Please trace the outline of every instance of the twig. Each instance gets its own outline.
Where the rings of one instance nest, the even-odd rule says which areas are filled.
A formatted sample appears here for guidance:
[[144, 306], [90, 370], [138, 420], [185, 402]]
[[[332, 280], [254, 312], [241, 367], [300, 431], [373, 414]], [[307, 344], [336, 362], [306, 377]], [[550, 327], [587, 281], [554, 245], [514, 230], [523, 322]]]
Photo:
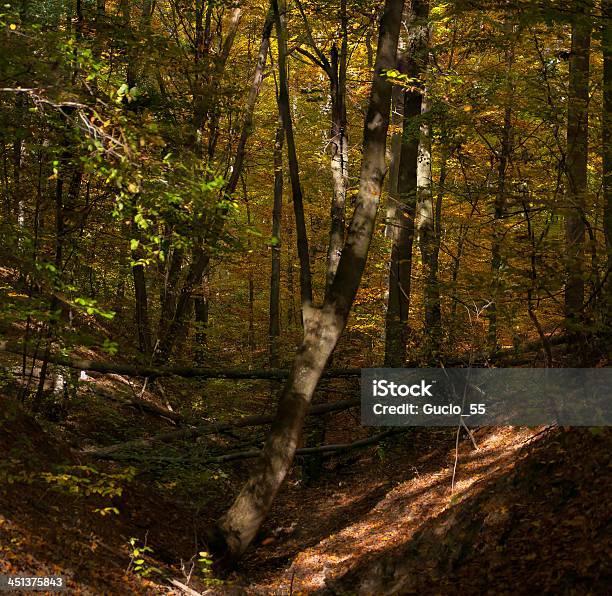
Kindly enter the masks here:
[[198, 592], [189, 587], [178, 580], [173, 578], [169, 578], [168, 581], [170, 584], [178, 588], [186, 594], [193, 596], [203, 596], [201, 592]]
[[452, 480], [451, 485], [451, 496], [454, 492], [454, 488], [457, 468], [459, 451], [458, 453], [459, 445], [460, 425], [458, 425], [456, 434], [455, 455], [453, 470]]

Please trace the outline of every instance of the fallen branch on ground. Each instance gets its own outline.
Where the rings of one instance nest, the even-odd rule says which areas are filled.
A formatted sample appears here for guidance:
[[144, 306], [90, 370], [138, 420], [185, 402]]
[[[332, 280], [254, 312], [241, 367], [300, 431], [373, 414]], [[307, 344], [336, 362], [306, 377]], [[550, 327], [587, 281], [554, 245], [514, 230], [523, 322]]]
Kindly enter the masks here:
[[202, 596], [202, 593], [194, 590], [185, 584], [173, 578], [168, 578], [168, 582], [175, 587], [181, 590], [181, 591], [189, 596]]
[[[269, 415], [251, 416], [227, 423], [210, 423], [190, 428], [166, 432], [146, 438], [137, 439], [101, 448], [81, 451], [82, 454], [99, 459], [113, 459], [113, 454], [128, 449], [138, 449], [145, 448], [158, 443], [166, 443], [175, 441], [192, 439], [209, 434], [218, 434], [231, 429], [253, 426], [259, 426], [271, 423], [274, 419], [274, 414]], [[328, 404], [321, 404], [313, 406], [308, 413], [309, 416], [321, 415], [326, 413], [342, 411], [360, 405], [360, 399], [350, 399]]]
[[[156, 378], [174, 376], [189, 378], [243, 380], [283, 380], [289, 376], [290, 369], [259, 369], [251, 370], [174, 367], [152, 367], [144, 365], [137, 365], [110, 363], [89, 360], [73, 359], [64, 356], [50, 355], [48, 361], [54, 364], [80, 370], [96, 372], [104, 374], [118, 374], [126, 376]], [[515, 348], [501, 349], [491, 353], [483, 353], [471, 356], [473, 364], [490, 362], [536, 350], [541, 348], [541, 341], [534, 341]], [[329, 369], [323, 373], [322, 378], [355, 378], [361, 376], [361, 368], [347, 368], [345, 369]], [[23, 356], [23, 345], [3, 340], [0, 344], [0, 351]], [[461, 358], [443, 359], [445, 366], [461, 366], [467, 364], [466, 360]], [[563, 335], [549, 337], [549, 345], [559, 345], [567, 342], [567, 337]], [[419, 368], [418, 363], [407, 363], [405, 368]], [[34, 353], [27, 353], [30, 358], [34, 357]]]
[[[390, 429], [365, 438], [350, 443], [322, 445], [317, 447], [298, 448], [295, 453], [296, 456], [314, 455], [315, 454], [333, 452], [350, 450], [376, 443], [389, 436], [401, 432], [405, 432], [406, 429]], [[240, 459], [249, 459], [258, 457], [260, 454], [260, 449], [225, 454], [212, 459], [212, 461], [218, 463]]]
[[[49, 355], [48, 361], [54, 364], [80, 370], [91, 371], [108, 374], [112, 373], [130, 376], [154, 378], [176, 376], [187, 378], [220, 379], [246, 380], [253, 379], [273, 380], [277, 379], [282, 380], [289, 376], [289, 369], [264, 369], [250, 370], [195, 368], [183, 367], [170, 368], [100, 362], [88, 360], [73, 359], [56, 355]], [[329, 378], [348, 378], [359, 377], [361, 373], [361, 368], [349, 368], [345, 369], [330, 369], [323, 376]], [[17, 354], [23, 357], [23, 345], [2, 341], [0, 345], [0, 351]], [[28, 353], [28, 357], [34, 357], [33, 353]]]
[[169, 420], [176, 423], [185, 422], [185, 418], [180, 414], [154, 404], [143, 399], [135, 398], [124, 398], [105, 390], [96, 387], [91, 389], [93, 392], [101, 397], [115, 401], [125, 406], [132, 407], [137, 409]]

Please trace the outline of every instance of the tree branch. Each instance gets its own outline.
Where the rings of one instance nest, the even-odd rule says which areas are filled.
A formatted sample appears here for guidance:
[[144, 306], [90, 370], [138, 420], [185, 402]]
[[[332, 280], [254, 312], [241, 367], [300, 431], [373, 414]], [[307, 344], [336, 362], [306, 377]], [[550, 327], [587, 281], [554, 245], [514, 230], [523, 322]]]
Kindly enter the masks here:
[[[317, 454], [350, 450], [376, 443], [389, 436], [401, 432], [405, 432], [405, 429], [390, 429], [365, 438], [350, 443], [322, 445], [317, 447], [300, 448], [296, 450], [295, 455], [298, 456], [313, 455]], [[243, 459], [252, 459], [260, 456], [260, 450], [249, 450], [246, 451], [231, 453], [214, 458], [213, 462], [222, 462]]]
[[[210, 423], [195, 427], [161, 433], [148, 438], [136, 439], [102, 448], [86, 450], [80, 452], [84, 455], [98, 459], [120, 459], [113, 456], [118, 452], [130, 449], [139, 449], [149, 447], [158, 443], [167, 443], [175, 441], [192, 439], [211, 434], [219, 434], [232, 429], [256, 426], [261, 426], [271, 423], [274, 419], [275, 415], [263, 415], [261, 416], [250, 416], [227, 423]], [[321, 404], [313, 406], [308, 413], [309, 416], [317, 416], [332, 412], [343, 411], [355, 407], [360, 403], [360, 399], [349, 399], [329, 404]]]

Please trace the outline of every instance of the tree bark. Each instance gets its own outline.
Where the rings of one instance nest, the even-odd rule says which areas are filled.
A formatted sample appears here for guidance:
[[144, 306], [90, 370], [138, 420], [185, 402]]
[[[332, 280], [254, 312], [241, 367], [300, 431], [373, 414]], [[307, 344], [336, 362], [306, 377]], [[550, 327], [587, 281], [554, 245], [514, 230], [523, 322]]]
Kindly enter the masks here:
[[304, 212], [302, 190], [299, 175], [299, 167], [291, 117], [286, 58], [287, 54], [286, 27], [286, 5], [279, 6], [279, 0], [272, 0], [278, 43], [279, 94], [278, 99], [279, 110], [285, 132], [290, 180], [291, 184], [297, 237], [297, 246], [300, 265], [300, 290], [302, 307], [312, 304], [312, 290], [308, 242]]
[[608, 332], [612, 331], [612, 140], [612, 23], [612, 0], [602, 0], [602, 14], [603, 18], [602, 45], [604, 62], [602, 132], [603, 162], [604, 229], [607, 253], [607, 277], [605, 289], [604, 310], [604, 317], [608, 328]]
[[588, 132], [589, 74], [590, 45], [592, 24], [591, 13], [591, 0], [575, 0], [571, 39], [571, 52], [569, 60], [569, 79], [566, 172], [567, 177], [565, 231], [566, 255], [565, 314], [566, 328], [575, 332], [581, 318], [584, 299], [584, 265], [585, 209], [587, 185]]
[[295, 48], [301, 53], [308, 57], [312, 62], [322, 68], [329, 80], [332, 123], [328, 145], [331, 149], [331, 160], [330, 165], [333, 184], [332, 189], [331, 218], [330, 234], [327, 251], [325, 292], [328, 292], [336, 272], [344, 240], [346, 191], [348, 180], [348, 147], [346, 101], [346, 75], [348, 52], [348, 25], [346, 0], [340, 0], [340, 13], [341, 47], [339, 52], [335, 41], [331, 47], [331, 62], [320, 49], [314, 39], [311, 27], [300, 0], [295, 0], [303, 20], [307, 39], [314, 54], [300, 47]]
[[348, 43], [348, 25], [346, 0], [341, 0], [340, 18], [341, 22], [341, 45], [339, 54], [335, 44], [332, 48], [332, 55], [330, 75], [330, 93], [332, 108], [332, 121], [330, 145], [331, 149], [331, 169], [333, 184], [333, 194], [330, 217], [331, 217], [330, 235], [327, 254], [326, 291], [330, 288], [337, 269], [344, 241], [346, 193], [348, 182], [348, 142], [346, 96], [346, 86]]
[[[499, 298], [501, 291], [501, 272], [503, 260], [502, 247], [504, 236], [502, 224], [506, 212], [507, 173], [509, 161], [513, 150], [512, 134], [513, 130], [512, 119], [512, 106], [513, 96], [512, 73], [514, 61], [514, 50], [513, 43], [508, 39], [508, 45], [505, 50], [505, 101], [503, 123], [500, 147], [498, 155], [497, 188], [494, 204], [491, 262], [492, 280], [491, 299], [488, 309], [488, 342], [492, 349], [497, 348], [498, 336], [498, 322]], [[514, 27], [508, 15], [504, 30], [512, 37]]]
[[[135, 264], [132, 268], [135, 296], [135, 310], [136, 322], [140, 351], [147, 355], [152, 353], [152, 347], [151, 334], [148, 313], [148, 303], [145, 274], [144, 273], [144, 266], [141, 264]], [[138, 256], [136, 251], [132, 251], [132, 259], [137, 260]]]
[[[403, 0], [386, 0], [381, 20], [375, 69], [364, 129], [363, 152], [359, 191], [354, 212], [335, 278], [322, 308], [304, 307], [304, 338], [296, 356], [289, 378], [281, 394], [277, 413], [261, 455], [254, 467], [251, 475], [229, 510], [218, 522], [218, 532], [211, 542], [211, 547], [225, 555], [225, 560], [230, 561], [242, 555], [257, 533], [291, 465], [311, 398], [325, 366], [347, 322], [349, 313], [358, 289], [366, 262], [385, 173], [385, 149], [391, 97], [391, 87], [382, 70], [392, 69], [395, 64]], [[277, 23], [281, 18], [276, 10]]]
[[194, 297], [194, 310], [196, 327], [195, 338], [195, 359], [198, 364], [204, 363], [208, 336], [209, 306], [209, 298], [208, 275], [203, 275], [201, 286], [201, 294]]
[[278, 343], [280, 335], [280, 286], [281, 256], [281, 233], [283, 186], [283, 175], [282, 150], [284, 138], [284, 129], [280, 121], [276, 131], [274, 150], [274, 197], [272, 221], [271, 271], [269, 313], [269, 345], [270, 365], [275, 367], [279, 365], [279, 348]]
[[508, 162], [512, 149], [511, 135], [512, 127], [512, 109], [509, 103], [504, 110], [504, 121], [498, 167], [498, 185], [494, 203], [493, 230], [491, 257], [492, 283], [492, 296], [488, 311], [488, 340], [491, 347], [496, 348], [498, 340], [498, 303], [501, 286], [500, 278], [503, 259], [502, 253], [503, 233], [502, 224], [505, 212], [506, 196], [506, 179]]
[[271, 8], [267, 14], [263, 29], [253, 80], [249, 94], [244, 119], [240, 136], [237, 147], [230, 177], [227, 187], [227, 193], [231, 194], [236, 190], [238, 182], [242, 173], [246, 149], [246, 145], [253, 128], [253, 116], [257, 100], [263, 80], [264, 71], [270, 44], [270, 37], [274, 21], [274, 16]]
[[[412, 259], [417, 192], [417, 172], [419, 137], [419, 127], [415, 125], [415, 120], [421, 116], [422, 91], [413, 87], [403, 91], [403, 125], [397, 186], [398, 201], [393, 212], [389, 230], [392, 235], [392, 245], [389, 274], [389, 290], [385, 326], [385, 365], [393, 367], [403, 366], [405, 362], [408, 337], [408, 323], [410, 300]], [[408, 18], [409, 38], [399, 64], [399, 71], [411, 78], [417, 78], [423, 70], [424, 63], [422, 53], [427, 48], [428, 36], [427, 18], [428, 14], [428, 3], [422, 0], [413, 0]]]
[[[435, 207], [432, 185], [431, 127], [427, 121], [421, 125], [417, 171], [417, 226], [419, 246], [422, 257], [423, 270], [424, 328], [428, 352], [433, 353], [438, 352], [441, 336], [441, 310], [438, 271], [438, 262], [440, 242], [440, 216], [442, 189], [439, 187]], [[443, 152], [440, 179], [440, 187], [444, 182], [444, 178], [446, 174], [446, 148], [442, 147]], [[422, 105], [422, 114], [426, 114], [430, 110], [425, 94]]]

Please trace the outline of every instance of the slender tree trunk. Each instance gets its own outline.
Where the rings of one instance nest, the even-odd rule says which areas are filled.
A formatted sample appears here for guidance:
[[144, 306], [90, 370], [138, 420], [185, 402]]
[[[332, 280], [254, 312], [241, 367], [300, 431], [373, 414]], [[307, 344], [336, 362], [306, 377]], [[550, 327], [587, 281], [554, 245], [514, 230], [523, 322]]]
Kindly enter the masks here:
[[160, 300], [161, 308], [157, 335], [158, 339], [164, 336], [171, 321], [174, 316], [178, 294], [177, 290], [184, 258], [184, 251], [180, 248], [174, 248], [169, 257], [164, 277], [164, 282], [160, 294]]
[[[150, 326], [148, 312], [148, 300], [145, 273], [143, 264], [137, 262], [142, 256], [141, 251], [132, 249], [131, 254], [132, 260], [136, 262], [132, 267], [135, 297], [135, 314], [137, 331], [140, 351], [147, 355], [152, 353], [152, 344]], [[132, 226], [132, 233], [134, 237], [138, 236], [137, 226], [133, 223]]]
[[284, 130], [281, 121], [276, 132], [274, 150], [274, 199], [272, 219], [271, 276], [270, 286], [269, 327], [269, 344], [270, 364], [273, 368], [279, 366], [279, 358], [278, 345], [280, 333], [280, 281], [281, 259], [281, 233], [283, 186], [283, 172], [282, 153], [284, 137]]
[[[514, 49], [512, 44], [505, 48], [505, 57], [506, 69], [505, 78], [506, 92], [501, 143], [498, 156], [497, 187], [494, 204], [492, 245], [491, 254], [492, 288], [491, 301], [488, 308], [488, 342], [492, 349], [497, 348], [498, 338], [498, 321], [499, 299], [501, 291], [501, 272], [503, 260], [502, 247], [504, 236], [502, 223], [504, 218], [506, 209], [507, 177], [508, 164], [513, 150], [512, 135], [513, 128], [512, 121], [512, 106], [513, 96], [512, 73], [514, 61]], [[514, 29], [512, 23], [508, 19], [504, 30], [511, 36]]]
[[279, 88], [278, 105], [285, 133], [289, 170], [296, 227], [298, 255], [300, 263], [300, 290], [302, 307], [312, 304], [312, 291], [308, 242], [303, 204], [302, 190], [299, 175], [299, 167], [293, 131], [287, 75], [286, 8], [284, 2], [281, 7], [278, 0], [272, 0], [278, 41], [278, 56]]
[[603, 185], [604, 207], [604, 229], [607, 252], [607, 265], [604, 306], [605, 317], [609, 330], [612, 330], [612, 114], [612, 0], [602, 0], [603, 29], [602, 42], [604, 65], [603, 88], [602, 140], [603, 152]]
[[567, 330], [576, 332], [582, 313], [584, 298], [584, 265], [585, 207], [587, 186], [588, 131], [589, 75], [589, 65], [592, 22], [591, 17], [591, 0], [575, 0], [574, 5], [575, 12], [572, 27], [571, 52], [569, 62], [569, 77], [566, 174], [567, 180], [565, 230], [566, 256], [565, 314]]
[[508, 103], [504, 112], [504, 121], [498, 167], [498, 185], [494, 203], [494, 215], [491, 259], [492, 281], [492, 296], [488, 311], [488, 341], [492, 348], [497, 347], [498, 335], [498, 303], [501, 286], [500, 276], [503, 259], [502, 253], [503, 233], [502, 222], [504, 217], [506, 200], [506, 180], [508, 161], [512, 150], [511, 141], [512, 119], [512, 109]]
[[287, 288], [289, 296], [289, 303], [287, 311], [287, 325], [291, 326], [297, 318], [296, 310], [295, 297], [294, 274], [294, 266], [292, 248], [293, 244], [292, 237], [293, 234], [291, 225], [287, 229]]
[[[136, 264], [131, 267], [134, 285], [135, 303], [135, 317], [140, 351], [147, 355], [152, 353], [152, 339], [148, 311], [148, 298], [146, 284], [145, 268], [143, 264]], [[128, 43], [126, 72], [127, 84], [130, 89], [141, 84], [146, 74], [146, 68], [142, 67], [139, 49], [140, 44], [135, 35]], [[139, 34], [149, 34], [153, 7], [151, 0], [143, 0]], [[122, 16], [125, 28], [130, 29], [131, 9], [129, 1], [122, 0], [121, 4]], [[142, 256], [142, 250], [132, 250], [131, 254], [132, 260], [137, 262]], [[137, 240], [138, 232], [137, 226], [133, 222], [132, 233]]]
[[[248, 345], [252, 357], [255, 351], [255, 333], [254, 310], [254, 294], [253, 264], [251, 259], [252, 251], [252, 244], [250, 238], [247, 239], [247, 250], [248, 286]], [[242, 177], [243, 195], [243, 200], [246, 206], [247, 226], [250, 228], [252, 222], [251, 217], [251, 213], [247, 186], [245, 176]]]
[[[393, 238], [389, 274], [389, 291], [385, 327], [385, 366], [401, 367], [405, 362], [408, 337], [408, 323], [410, 299], [412, 259], [417, 192], [417, 172], [419, 137], [419, 126], [415, 127], [415, 119], [420, 117], [421, 113], [422, 94], [420, 90], [412, 88], [404, 90], [403, 107], [403, 130], [402, 134], [397, 189], [398, 199], [390, 225]], [[413, 0], [408, 18], [409, 37], [407, 45], [399, 64], [400, 72], [411, 78], [417, 78], [423, 70], [424, 63], [422, 53], [427, 48], [428, 34], [427, 20], [428, 12], [428, 3], [422, 0]]]
[[346, 0], [341, 0], [341, 46], [339, 54], [335, 44], [332, 48], [330, 87], [330, 93], [332, 108], [331, 147], [331, 169], [333, 184], [333, 195], [331, 209], [331, 218], [330, 235], [327, 254], [326, 293], [331, 286], [338, 265], [344, 240], [346, 195], [348, 180], [348, 145], [346, 99], [346, 78], [348, 47], [348, 24]]
[[20, 126], [13, 141], [13, 173], [12, 204], [8, 205], [7, 221], [12, 221], [16, 224], [17, 242], [18, 247], [22, 245], [25, 221], [24, 196], [23, 190], [21, 187], [21, 173], [24, 166], [23, 161], [25, 146], [24, 138], [22, 136], [22, 132], [28, 125], [26, 121], [27, 116], [26, 105], [26, 96], [22, 93], [17, 93], [15, 100], [15, 110], [14, 115], [16, 122], [20, 123]]
[[203, 275], [201, 286], [201, 295], [194, 297], [194, 310], [196, 326], [195, 339], [195, 348], [196, 362], [200, 363], [204, 363], [204, 356], [206, 352], [208, 337], [209, 305], [209, 275]]
[[[441, 311], [438, 272], [440, 210], [441, 206], [442, 189], [439, 188], [435, 207], [432, 188], [431, 141], [431, 130], [428, 122], [424, 122], [421, 126], [417, 172], [417, 226], [419, 245], [422, 257], [423, 269], [424, 299], [424, 329], [427, 340], [427, 351], [435, 353], [439, 347], [441, 331]], [[443, 154], [440, 178], [441, 184], [446, 174], [446, 156]], [[425, 94], [421, 112], [425, 114], [430, 110]]]
[[267, 14], [264, 25], [252, 84], [247, 102], [245, 117], [237, 147], [233, 166], [228, 185], [228, 194], [233, 193], [237, 187], [238, 181], [242, 172], [244, 160], [246, 152], [246, 145], [253, 128], [253, 116], [256, 103], [263, 79], [264, 71], [270, 44], [270, 37], [274, 21], [274, 16], [271, 8]]
[[[67, 148], [63, 154], [58, 173], [55, 189], [55, 246], [54, 265], [57, 276], [60, 276], [64, 265], [64, 245], [66, 233], [64, 206], [64, 182], [65, 170], [71, 157], [71, 153]], [[42, 362], [37, 390], [34, 398], [32, 407], [35, 412], [39, 410], [41, 406], [44, 393], [44, 386], [47, 376], [48, 367], [51, 350], [51, 344], [54, 333], [54, 325], [58, 325], [55, 318], [59, 303], [56, 291], [53, 291], [49, 306], [50, 317], [46, 334], [47, 343], [43, 357]]]
[[314, 391], [325, 366], [345, 326], [361, 280], [367, 257], [385, 172], [385, 148], [391, 97], [391, 88], [382, 71], [394, 67], [403, 5], [402, 0], [386, 0], [380, 23], [380, 31], [374, 76], [364, 128], [363, 155], [358, 198], [334, 281], [321, 309], [304, 304], [304, 340], [295, 358], [291, 372], [280, 398], [278, 410], [260, 458], [254, 466], [250, 477], [229, 510], [218, 522], [220, 547], [230, 560], [239, 557], [252, 541], [266, 516], [279, 489], [291, 465], [300, 437], [304, 419]]

